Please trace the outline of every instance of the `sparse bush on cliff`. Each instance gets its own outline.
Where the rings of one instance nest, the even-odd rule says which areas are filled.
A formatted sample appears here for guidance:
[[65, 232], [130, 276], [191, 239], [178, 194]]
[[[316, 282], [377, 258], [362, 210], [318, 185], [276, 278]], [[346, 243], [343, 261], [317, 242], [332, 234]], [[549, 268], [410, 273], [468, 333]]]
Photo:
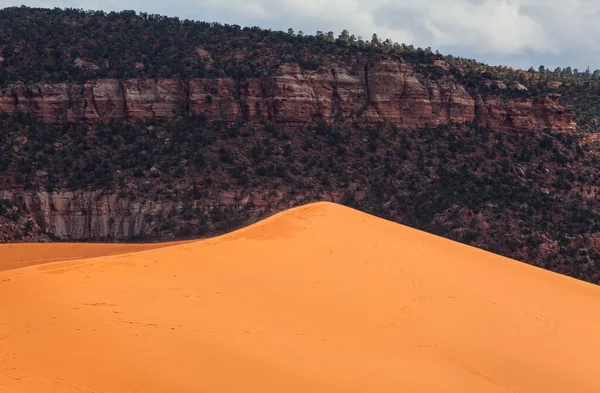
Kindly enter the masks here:
[[23, 241], [34, 242], [47, 242], [54, 239], [43, 231], [33, 219], [29, 216], [29, 212], [25, 208], [20, 208], [8, 200], [0, 198], [0, 243], [7, 242], [19, 242]]
[[16, 221], [17, 220], [21, 217], [22, 213], [16, 206], [9, 201], [5, 199], [0, 199], [0, 217], [5, 217], [12, 221]]

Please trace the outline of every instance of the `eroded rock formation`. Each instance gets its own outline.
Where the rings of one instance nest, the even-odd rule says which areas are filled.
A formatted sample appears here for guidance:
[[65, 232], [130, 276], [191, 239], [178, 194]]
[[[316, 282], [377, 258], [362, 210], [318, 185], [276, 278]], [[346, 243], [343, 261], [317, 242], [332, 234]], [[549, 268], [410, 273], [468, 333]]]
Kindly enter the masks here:
[[359, 57], [347, 63], [325, 61], [317, 70], [303, 70], [297, 63], [282, 63], [269, 76], [236, 80], [230, 78], [182, 79], [103, 79], [79, 83], [61, 83], [13, 84], [0, 91], [0, 112], [12, 113], [20, 111], [50, 122], [79, 122], [94, 123], [121, 120], [136, 122], [153, 119], [165, 119], [188, 114], [205, 114], [208, 120], [220, 120], [226, 122], [272, 122], [286, 127], [322, 120], [327, 122], [340, 121], [355, 121], [363, 123], [392, 123], [404, 129], [436, 127], [440, 124], [474, 122], [480, 126], [502, 131], [523, 133], [546, 129], [559, 133], [575, 131], [570, 111], [559, 104], [557, 96], [540, 97], [536, 99], [510, 98], [500, 91], [485, 97], [468, 93], [464, 86], [456, 82], [443, 64], [429, 66], [427, 73], [417, 71], [414, 66], [396, 59], [381, 57]]

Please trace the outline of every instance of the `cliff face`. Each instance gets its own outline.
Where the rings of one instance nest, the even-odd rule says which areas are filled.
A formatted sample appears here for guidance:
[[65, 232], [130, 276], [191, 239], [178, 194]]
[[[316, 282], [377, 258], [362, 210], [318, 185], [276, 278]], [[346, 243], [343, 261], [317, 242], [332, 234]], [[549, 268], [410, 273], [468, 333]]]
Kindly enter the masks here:
[[[218, 222], [224, 217], [212, 221], [211, 212], [217, 211], [220, 215], [222, 209], [228, 209], [241, 220], [255, 221], [260, 215], [294, 206], [300, 202], [282, 201], [283, 193], [267, 196], [265, 192], [256, 192], [236, 200], [234, 192], [223, 191], [187, 205], [180, 201], [139, 197], [132, 197], [126, 193], [109, 193], [98, 191], [59, 191], [55, 192], [37, 191], [5, 190], [0, 192], [0, 201], [7, 200], [31, 212], [28, 217], [33, 217], [36, 231], [45, 230], [61, 240], [82, 240], [123, 241], [148, 238], [152, 239], [171, 240], [181, 236], [180, 230], [187, 223], [179, 215], [193, 209], [201, 211], [205, 218], [201, 224], [208, 233], [219, 233]], [[4, 227], [0, 218], [0, 242], [13, 241], [17, 238]], [[329, 193], [314, 199], [339, 201], [342, 196], [337, 193]], [[168, 219], [175, 224], [172, 226], [163, 226]], [[24, 238], [30, 241], [40, 241], [33, 238]]]
[[139, 200], [135, 201], [121, 197], [117, 194], [103, 194], [91, 191], [78, 191], [54, 192], [0, 191], [0, 199], [6, 199], [26, 208], [30, 211], [32, 216], [44, 229], [61, 239], [70, 240], [88, 239], [123, 240], [141, 237], [151, 232], [161, 216], [166, 215], [173, 203], [154, 203], [150, 200]]
[[[228, 123], [272, 123], [291, 129], [317, 121], [355, 121], [359, 123], [388, 123], [406, 131], [448, 124], [472, 123], [495, 130], [511, 133], [524, 133], [545, 130], [555, 133], [569, 133], [575, 131], [570, 112], [559, 104], [557, 95], [533, 99], [513, 98], [501, 91], [485, 96], [470, 93], [451, 75], [445, 62], [439, 61], [432, 65], [412, 65], [387, 56], [357, 56], [346, 62], [325, 59], [317, 70], [305, 70], [295, 63], [283, 63], [273, 68], [271, 73], [260, 78], [157, 79], [103, 79], [79, 83], [60, 83], [14, 84], [0, 91], [0, 113], [24, 112], [51, 124], [68, 122], [94, 124], [116, 121], [140, 122], [146, 120], [174, 118], [181, 115], [204, 114], [209, 121], [219, 120]], [[121, 193], [106, 193], [98, 191], [28, 191], [11, 189], [0, 192], [0, 196], [28, 209], [42, 228], [62, 239], [75, 240], [125, 240], [146, 237], [166, 239], [177, 235], [173, 229], [162, 230], [158, 227], [171, 212], [182, 210], [181, 203], [163, 199], [142, 198]], [[209, 213], [213, 207], [263, 209], [268, 212], [287, 207], [272, 199], [264, 207], [265, 199], [238, 201], [226, 196], [217, 195], [202, 200], [202, 206], [190, 207]], [[246, 218], [255, 219], [258, 215], [257, 211], [246, 211]]]
[[[271, 122], [285, 126], [299, 125], [319, 120], [328, 122], [343, 120], [367, 123], [393, 123], [403, 129], [414, 129], [437, 126], [441, 124], [475, 122], [480, 126], [502, 131], [523, 133], [546, 129], [559, 133], [575, 131], [570, 111], [559, 105], [557, 96], [541, 97], [537, 99], [507, 99], [501, 92], [487, 97], [472, 96], [450, 76], [444, 63], [430, 66], [427, 74], [417, 71], [413, 65], [388, 57], [358, 58], [346, 63], [324, 61], [322, 66], [313, 71], [303, 70], [295, 63], [282, 63], [272, 74], [263, 77], [237, 80], [230, 78], [191, 79], [129, 79], [125, 80], [103, 79], [80, 83], [60, 83], [14, 84], [0, 91], [0, 112], [12, 113], [20, 111], [50, 122], [80, 122], [93, 123], [121, 120], [137, 122], [149, 119], [166, 119], [185, 114], [205, 114], [208, 120], [219, 120], [227, 122]], [[436, 78], [429, 77], [432, 71]]]

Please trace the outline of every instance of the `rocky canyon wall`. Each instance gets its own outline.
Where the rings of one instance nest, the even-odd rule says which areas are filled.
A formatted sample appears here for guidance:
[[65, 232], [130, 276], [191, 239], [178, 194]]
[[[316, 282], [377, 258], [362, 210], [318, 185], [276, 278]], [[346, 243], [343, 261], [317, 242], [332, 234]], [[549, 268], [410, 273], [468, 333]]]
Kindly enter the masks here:
[[[218, 191], [199, 201], [186, 201], [132, 197], [125, 192], [80, 191], [60, 191], [50, 192], [44, 191], [0, 190], [0, 199], [5, 199], [30, 212], [30, 215], [43, 230], [47, 231], [59, 239], [69, 241], [84, 240], [107, 241], [125, 241], [150, 239], [157, 240], [171, 240], [177, 238], [179, 232], [186, 222], [180, 217], [181, 213], [191, 209], [199, 210], [204, 216], [202, 223], [198, 223], [205, 229], [207, 234], [213, 234], [220, 231], [213, 226], [213, 215], [216, 210], [229, 209], [237, 217], [255, 221], [263, 214], [269, 214], [275, 211], [289, 208], [307, 201], [299, 200], [291, 200], [281, 191], [271, 195], [265, 190], [258, 190], [242, 198], [237, 198], [234, 191]], [[313, 200], [328, 200], [339, 202], [341, 193], [327, 193]], [[172, 223], [172, 227], [164, 226], [168, 221]], [[0, 242], [4, 241], [0, 235]]]
[[[556, 133], [571, 133], [575, 130], [570, 111], [559, 104], [557, 94], [532, 99], [515, 98], [501, 90], [485, 95], [471, 93], [452, 76], [444, 62], [421, 67], [386, 57], [357, 57], [347, 62], [326, 60], [315, 70], [305, 70], [295, 63], [282, 63], [268, 76], [236, 80], [231, 78], [183, 79], [104, 79], [78, 83], [17, 83], [0, 90], [0, 113], [24, 112], [51, 123], [75, 122], [93, 124], [115, 121], [139, 122], [193, 114], [204, 114], [209, 121], [219, 120], [229, 123], [273, 123], [279, 126], [292, 128], [317, 121], [355, 121], [361, 123], [390, 123], [407, 130], [450, 124], [472, 123], [498, 131], [524, 133], [546, 130]], [[42, 228], [65, 240], [132, 240], [156, 233], [156, 227], [173, 210], [182, 210], [181, 202], [134, 198], [116, 193], [108, 194], [98, 191], [24, 191], [11, 188], [0, 192], [0, 196], [28, 209]], [[241, 204], [268, 211], [286, 206], [261, 206], [261, 200], [236, 202], [229, 197], [218, 196], [202, 202], [201, 211], [210, 211], [212, 205], [231, 207]]]
[[[208, 120], [220, 120], [226, 122], [264, 123], [269, 122], [291, 127], [317, 121], [355, 121], [363, 123], [393, 123], [403, 129], [435, 127], [441, 124], [474, 122], [480, 126], [500, 131], [523, 133], [546, 129], [559, 133], [575, 131], [570, 111], [558, 104], [558, 95], [528, 99], [507, 98], [501, 91], [484, 97], [478, 94], [471, 94], [450, 75], [444, 62], [429, 67], [428, 74], [417, 71], [413, 65], [391, 58], [368, 58], [364, 57], [345, 63], [326, 61], [317, 70], [303, 70], [295, 63], [283, 63], [271, 74], [263, 77], [235, 80], [231, 78], [183, 79], [102, 79], [79, 83], [56, 83], [14, 84], [0, 90], [0, 113], [24, 112], [49, 122], [84, 122], [90, 124], [115, 120], [136, 122], [154, 119], [168, 119], [179, 115], [205, 114]], [[431, 72], [437, 76], [431, 79]]]
[[7, 191], [0, 191], [0, 198], [9, 200], [18, 205], [26, 208], [43, 229], [64, 240], [124, 240], [138, 238], [153, 232], [155, 225], [166, 217], [174, 203], [156, 202], [141, 199], [133, 200], [117, 193], [109, 194], [91, 191], [34, 192], [28, 191]]

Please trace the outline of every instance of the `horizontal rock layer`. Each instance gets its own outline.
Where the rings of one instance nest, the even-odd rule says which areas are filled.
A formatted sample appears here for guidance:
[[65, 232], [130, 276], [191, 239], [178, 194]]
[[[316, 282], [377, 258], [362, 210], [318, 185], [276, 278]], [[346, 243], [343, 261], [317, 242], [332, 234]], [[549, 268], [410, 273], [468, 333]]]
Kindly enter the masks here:
[[447, 72], [444, 66], [430, 67], [438, 75], [434, 78], [419, 72], [410, 64], [387, 57], [365, 58], [342, 64], [326, 60], [317, 70], [303, 70], [295, 63], [283, 63], [272, 74], [263, 77], [237, 80], [229, 78], [191, 79], [129, 79], [125, 80], [103, 79], [79, 83], [59, 83], [13, 84], [0, 91], [0, 112], [13, 113], [19, 111], [30, 114], [49, 122], [83, 122], [92, 124], [112, 120], [122, 120], [136, 122], [154, 119], [166, 119], [185, 114], [205, 114], [208, 120], [231, 122], [261, 123], [270, 122], [286, 126], [294, 126], [321, 120], [329, 122], [340, 120], [368, 123], [393, 123], [404, 129], [415, 129], [445, 124], [473, 122], [482, 127], [509, 132], [529, 132], [546, 129], [559, 133], [575, 131], [570, 111], [558, 104], [558, 97], [554, 95], [533, 100], [508, 98], [501, 92], [485, 97], [473, 96]]

